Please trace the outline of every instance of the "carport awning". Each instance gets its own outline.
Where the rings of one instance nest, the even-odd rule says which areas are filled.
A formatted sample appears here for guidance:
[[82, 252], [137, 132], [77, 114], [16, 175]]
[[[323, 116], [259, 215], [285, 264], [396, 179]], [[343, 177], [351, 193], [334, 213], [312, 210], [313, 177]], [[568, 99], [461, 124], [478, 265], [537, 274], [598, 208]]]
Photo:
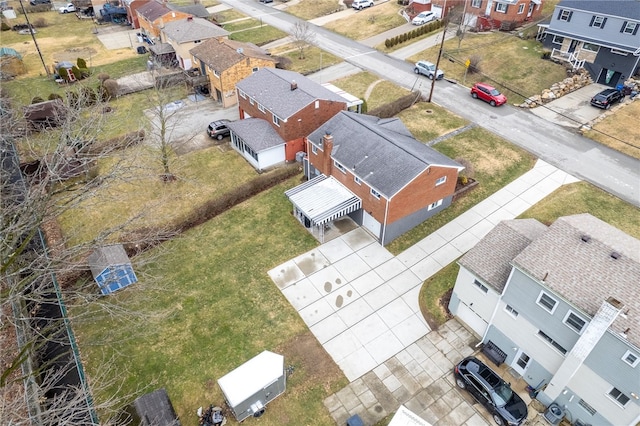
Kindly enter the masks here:
[[312, 225], [323, 224], [331, 221], [355, 211], [361, 208], [361, 199], [354, 194], [334, 178], [321, 175], [285, 192], [285, 194], [294, 205], [310, 220]]

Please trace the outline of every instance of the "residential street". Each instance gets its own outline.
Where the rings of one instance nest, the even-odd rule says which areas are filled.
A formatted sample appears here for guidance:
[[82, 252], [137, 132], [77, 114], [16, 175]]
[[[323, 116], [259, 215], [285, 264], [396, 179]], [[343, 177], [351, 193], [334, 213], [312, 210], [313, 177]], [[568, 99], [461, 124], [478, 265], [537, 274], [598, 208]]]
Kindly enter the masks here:
[[[475, 102], [469, 97], [468, 89], [457, 84], [444, 81], [438, 81], [433, 94], [433, 102], [499, 135], [549, 163], [579, 178], [587, 181], [635, 205], [640, 207], [640, 161], [608, 148], [555, 124], [538, 117], [530, 112], [507, 105], [496, 109], [482, 102]], [[430, 87], [430, 81], [413, 73], [413, 65], [398, 58], [381, 53], [360, 43], [331, 32], [315, 25], [315, 44], [322, 49], [342, 58], [347, 62], [409, 89], [416, 88], [428, 94]], [[287, 33], [299, 19], [253, 0], [222, 0], [222, 2]]]

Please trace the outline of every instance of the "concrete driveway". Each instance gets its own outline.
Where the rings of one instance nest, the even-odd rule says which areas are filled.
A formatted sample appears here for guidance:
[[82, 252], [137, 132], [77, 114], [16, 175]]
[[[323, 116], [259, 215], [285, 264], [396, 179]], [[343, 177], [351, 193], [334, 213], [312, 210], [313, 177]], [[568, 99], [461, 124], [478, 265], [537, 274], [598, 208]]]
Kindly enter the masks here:
[[593, 96], [603, 90], [609, 88], [608, 86], [593, 83], [561, 97], [544, 105], [531, 109], [531, 112], [539, 117], [562, 126], [573, 128], [579, 128], [597, 118], [604, 110], [591, 106], [590, 101]]

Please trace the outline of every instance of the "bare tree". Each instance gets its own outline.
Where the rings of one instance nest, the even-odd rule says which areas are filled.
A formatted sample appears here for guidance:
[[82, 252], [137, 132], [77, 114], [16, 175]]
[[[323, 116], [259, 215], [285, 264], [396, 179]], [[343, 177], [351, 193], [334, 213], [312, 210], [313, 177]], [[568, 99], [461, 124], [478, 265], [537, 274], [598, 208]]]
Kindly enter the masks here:
[[[124, 140], [116, 144], [99, 139], [100, 131], [109, 123], [104, 114], [104, 105], [89, 88], [81, 88], [53, 103], [45, 118], [33, 113], [29, 122], [17, 108], [3, 110], [0, 131], [0, 339], [0, 424], [31, 425], [97, 424], [97, 409], [106, 414], [105, 425], [123, 402], [115, 398], [96, 404], [91, 391], [110, 383], [99, 378], [90, 384], [85, 378], [71, 327], [71, 321], [81, 321], [83, 314], [107, 318], [118, 315], [138, 324], [145, 320], [140, 315], [99, 296], [90, 279], [86, 279], [87, 263], [83, 260], [92, 248], [111, 239], [115, 233], [123, 234], [129, 223], [124, 223], [116, 229], [102, 232], [90, 240], [72, 243], [63, 236], [56, 238], [54, 232], [46, 239], [42, 231], [64, 213], [92, 202], [99, 190], [105, 195], [110, 184], [132, 177], [129, 168], [135, 162], [119, 151], [131, 141]], [[87, 309], [74, 309], [81, 314], [73, 319], [66, 310], [67, 303]], [[24, 162], [19, 164], [18, 150]], [[65, 277], [66, 284], [59, 282], [60, 277]], [[23, 386], [24, 392], [15, 391]], [[110, 377], [119, 377], [111, 372]]]
[[298, 59], [305, 59], [305, 49], [309, 47], [313, 43], [315, 39], [315, 33], [310, 24], [306, 21], [299, 21], [291, 28], [290, 34], [293, 39], [294, 44], [298, 50]]

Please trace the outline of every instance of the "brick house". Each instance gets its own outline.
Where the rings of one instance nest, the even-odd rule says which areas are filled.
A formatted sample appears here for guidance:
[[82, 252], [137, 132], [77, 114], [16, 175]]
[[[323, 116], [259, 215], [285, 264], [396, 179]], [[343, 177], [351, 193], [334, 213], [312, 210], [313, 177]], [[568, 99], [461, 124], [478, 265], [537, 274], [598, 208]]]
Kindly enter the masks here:
[[230, 124], [232, 145], [239, 152], [253, 165], [260, 170], [278, 163], [295, 160], [297, 153], [306, 150], [305, 137], [317, 129], [339, 112], [347, 109], [347, 100], [339, 94], [295, 72], [272, 68], [263, 68], [238, 83], [237, 88], [240, 120]]
[[200, 4], [178, 6], [162, 1], [159, 2], [155, 0], [123, 0], [122, 3], [127, 12], [127, 19], [128, 21], [134, 29], [139, 29], [140, 25], [136, 11], [139, 7], [152, 2], [160, 3], [167, 7], [170, 10], [176, 10], [185, 13], [194, 17], [205, 18], [209, 17], [208, 11]]
[[[543, 0], [432, 0], [432, 9], [437, 16], [445, 16], [454, 9], [463, 11], [465, 15], [463, 22], [469, 27], [473, 27], [479, 30], [484, 30], [500, 28], [510, 29], [513, 25], [517, 26], [521, 25], [525, 22], [541, 18]], [[443, 7], [446, 5], [447, 10], [443, 12]]]
[[346, 111], [342, 111], [306, 137], [308, 155], [304, 162], [307, 182], [285, 193], [293, 204], [295, 217], [308, 228], [313, 227], [322, 237], [325, 223], [347, 215], [374, 235], [383, 246], [450, 205], [456, 188], [458, 173], [463, 169], [461, 165], [415, 139], [398, 118], [385, 119]]
[[160, 29], [170, 22], [185, 19], [193, 15], [177, 10], [173, 10], [165, 4], [157, 1], [149, 1], [139, 6], [135, 10], [140, 29], [149, 37], [157, 40], [160, 36]]
[[448, 309], [481, 338], [483, 349], [496, 364], [506, 363], [514, 377], [522, 377], [537, 393], [536, 399], [545, 405], [557, 404], [572, 424], [615, 425], [637, 425], [640, 414], [640, 241], [587, 213], [558, 218], [550, 227], [534, 219], [503, 220], [458, 261], [460, 267]]
[[246, 43], [230, 40], [225, 37], [208, 39], [189, 51], [192, 57], [192, 67], [199, 68], [202, 75], [207, 75], [210, 83], [210, 92], [213, 99], [221, 103], [226, 108], [238, 103], [236, 88], [237, 83], [261, 69], [266, 68], [275, 68], [277, 61], [260, 48], [250, 43]]
[[188, 70], [193, 67], [191, 50], [208, 39], [215, 38], [219, 40], [228, 38], [229, 32], [218, 26], [204, 19], [195, 17], [187, 17], [187, 18], [166, 23], [161, 30], [160, 38], [162, 43], [166, 43], [172, 46], [175, 53], [175, 58], [182, 69]]

